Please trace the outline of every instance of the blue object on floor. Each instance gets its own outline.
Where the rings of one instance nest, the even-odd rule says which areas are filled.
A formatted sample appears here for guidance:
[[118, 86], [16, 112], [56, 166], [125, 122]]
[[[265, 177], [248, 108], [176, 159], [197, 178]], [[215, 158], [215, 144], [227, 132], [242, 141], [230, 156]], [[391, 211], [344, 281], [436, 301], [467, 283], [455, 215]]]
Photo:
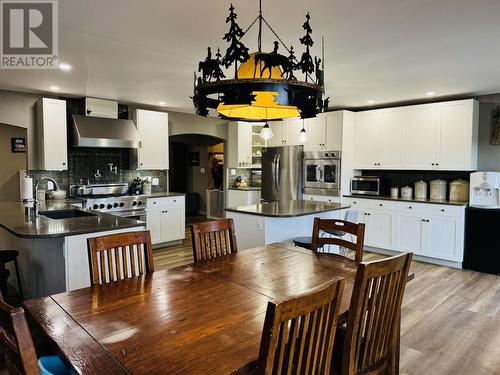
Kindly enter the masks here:
[[70, 375], [77, 374], [73, 368], [68, 368], [64, 363], [61, 358], [57, 355], [51, 356], [44, 356], [39, 358], [38, 362], [41, 373], [41, 375]]

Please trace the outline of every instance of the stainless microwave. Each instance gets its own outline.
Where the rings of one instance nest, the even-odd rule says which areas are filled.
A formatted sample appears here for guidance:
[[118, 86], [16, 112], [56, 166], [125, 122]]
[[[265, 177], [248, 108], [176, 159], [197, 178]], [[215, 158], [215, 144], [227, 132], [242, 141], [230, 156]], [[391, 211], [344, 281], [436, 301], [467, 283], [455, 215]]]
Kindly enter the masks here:
[[377, 176], [356, 176], [351, 178], [351, 182], [350, 186], [351, 194], [372, 195], [376, 195], [374, 196], [380, 195], [381, 189], [381, 178]]

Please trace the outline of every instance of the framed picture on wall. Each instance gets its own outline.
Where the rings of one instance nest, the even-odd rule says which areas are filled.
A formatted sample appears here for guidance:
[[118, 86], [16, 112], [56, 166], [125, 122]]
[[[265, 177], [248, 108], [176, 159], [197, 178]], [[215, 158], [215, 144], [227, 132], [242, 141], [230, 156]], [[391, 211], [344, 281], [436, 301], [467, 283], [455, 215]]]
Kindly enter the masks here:
[[492, 121], [491, 131], [490, 144], [495, 145], [500, 145], [500, 106], [497, 106], [496, 110], [493, 112]]
[[11, 138], [11, 151], [14, 153], [25, 153], [26, 151], [26, 138]]

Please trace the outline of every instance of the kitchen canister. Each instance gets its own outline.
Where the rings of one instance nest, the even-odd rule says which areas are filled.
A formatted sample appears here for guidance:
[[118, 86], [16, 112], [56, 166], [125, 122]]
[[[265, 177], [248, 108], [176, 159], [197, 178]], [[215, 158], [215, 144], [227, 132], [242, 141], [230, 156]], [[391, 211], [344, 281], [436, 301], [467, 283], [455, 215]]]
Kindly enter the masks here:
[[148, 195], [146, 196], [151, 196], [152, 192], [152, 184], [149, 178], [147, 178], [144, 182], [142, 187], [143, 191], [143, 194]]
[[450, 182], [449, 196], [449, 200], [452, 201], [459, 201], [463, 202], [468, 201], [469, 197], [469, 182], [465, 181], [466, 180], [458, 179], [460, 180], [455, 180]]
[[405, 186], [401, 188], [401, 198], [406, 199], [411, 199], [413, 195], [413, 189], [409, 186]]
[[427, 199], [427, 182], [420, 180], [414, 184], [415, 190], [415, 198], [424, 200]]
[[442, 201], [446, 200], [447, 182], [444, 180], [432, 180], [430, 183], [430, 199], [433, 200]]
[[394, 199], [397, 199], [399, 196], [399, 187], [391, 187], [390, 192], [390, 197]]

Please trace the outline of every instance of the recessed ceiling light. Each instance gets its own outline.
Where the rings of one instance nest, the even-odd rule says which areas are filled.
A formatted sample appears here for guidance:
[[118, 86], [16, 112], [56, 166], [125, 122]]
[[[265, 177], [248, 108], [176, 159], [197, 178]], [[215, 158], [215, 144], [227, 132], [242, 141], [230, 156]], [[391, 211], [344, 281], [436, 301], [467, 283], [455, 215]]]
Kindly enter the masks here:
[[72, 66], [70, 64], [64, 63], [60, 63], [58, 67], [59, 67], [60, 70], [68, 72], [66, 71], [68, 71], [72, 70]]
[[58, 91], [61, 89], [57, 86], [50, 86], [50, 90], [54, 91]]
[[435, 94], [435, 92], [431, 91], [427, 92], [426, 91], [426, 96], [434, 96]]
[[160, 101], [157, 103], [161, 106], [166, 106], [166, 102], [162, 101]]
[[373, 100], [368, 100], [368, 104], [373, 104], [376, 102]]

